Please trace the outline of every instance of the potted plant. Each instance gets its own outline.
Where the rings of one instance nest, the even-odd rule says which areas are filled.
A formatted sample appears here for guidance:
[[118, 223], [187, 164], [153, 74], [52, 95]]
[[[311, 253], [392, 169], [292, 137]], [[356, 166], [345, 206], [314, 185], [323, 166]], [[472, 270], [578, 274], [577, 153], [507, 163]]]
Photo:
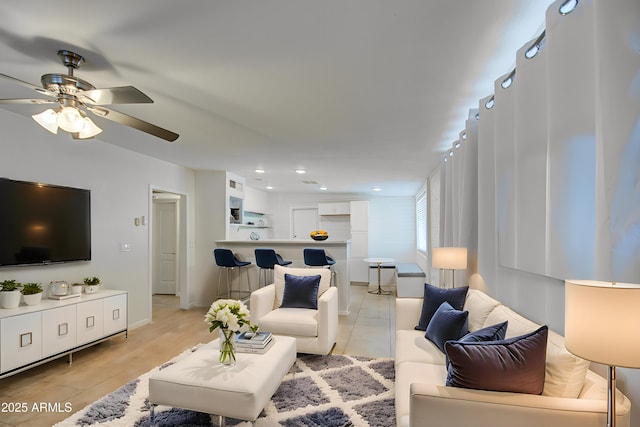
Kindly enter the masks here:
[[81, 294], [83, 289], [83, 283], [73, 283], [71, 286], [71, 294]]
[[15, 308], [19, 306], [21, 297], [20, 288], [21, 284], [12, 279], [13, 280], [5, 280], [0, 283], [0, 305], [3, 308]]
[[100, 279], [99, 278], [94, 276], [95, 277], [87, 277], [83, 279], [83, 280], [85, 287], [85, 293], [95, 293], [98, 289], [100, 283]]
[[21, 290], [25, 304], [30, 305], [35, 305], [40, 303], [42, 297], [43, 289], [40, 283], [24, 283]]

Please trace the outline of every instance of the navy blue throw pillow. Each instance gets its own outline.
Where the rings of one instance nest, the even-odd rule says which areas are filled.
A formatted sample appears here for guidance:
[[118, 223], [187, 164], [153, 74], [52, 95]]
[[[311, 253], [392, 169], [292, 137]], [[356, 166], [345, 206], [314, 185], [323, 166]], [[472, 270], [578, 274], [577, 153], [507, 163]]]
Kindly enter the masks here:
[[[496, 341], [500, 341], [505, 339], [506, 332], [508, 324], [508, 321], [504, 321], [504, 322], [489, 326], [473, 332], [468, 333], [458, 340], [458, 342], [475, 342]], [[450, 362], [447, 356], [446, 363], [447, 369]]]
[[446, 301], [456, 310], [462, 310], [464, 305], [468, 289], [468, 286], [458, 288], [446, 289], [436, 287], [425, 283], [424, 288], [424, 296], [421, 314], [418, 325], [414, 329], [419, 330], [426, 331], [428, 325], [435, 312], [442, 303]]
[[320, 275], [308, 276], [297, 276], [284, 273], [285, 283], [281, 308], [304, 308], [317, 310], [318, 291], [321, 277]]
[[431, 341], [444, 353], [444, 346], [447, 341], [459, 339], [468, 333], [468, 311], [462, 311], [454, 309], [449, 303], [445, 301], [440, 306], [434, 314], [426, 330], [425, 337]]
[[543, 326], [533, 332], [520, 336], [498, 341], [472, 342], [449, 341], [445, 343], [445, 349], [450, 361], [446, 383], [449, 386], [484, 390], [536, 394], [541, 394], [544, 388], [546, 353], [548, 330], [547, 326]]

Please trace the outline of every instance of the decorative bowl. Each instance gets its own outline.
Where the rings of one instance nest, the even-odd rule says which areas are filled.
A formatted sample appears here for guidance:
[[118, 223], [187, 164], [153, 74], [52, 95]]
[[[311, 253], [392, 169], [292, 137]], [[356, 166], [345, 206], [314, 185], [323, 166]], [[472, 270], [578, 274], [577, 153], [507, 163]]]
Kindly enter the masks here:
[[313, 238], [311, 239], [318, 241], [323, 241], [325, 240], [330, 236], [326, 235], [316, 235], [311, 237]]

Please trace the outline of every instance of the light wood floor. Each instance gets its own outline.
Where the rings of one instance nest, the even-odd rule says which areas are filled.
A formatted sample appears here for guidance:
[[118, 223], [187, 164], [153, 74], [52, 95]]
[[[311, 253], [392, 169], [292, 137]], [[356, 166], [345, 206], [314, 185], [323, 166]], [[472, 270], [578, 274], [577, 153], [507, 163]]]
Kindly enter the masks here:
[[[73, 364], [69, 366], [65, 357], [0, 380], [0, 427], [12, 426], [29, 427], [49, 427], [100, 398], [198, 343], [209, 342], [212, 338], [204, 321], [205, 308], [179, 309], [177, 297], [157, 295], [153, 299], [153, 323], [129, 331], [129, 337], [120, 336], [73, 354]], [[340, 327], [336, 345], [332, 351], [336, 354], [347, 354], [377, 357], [392, 357], [394, 349], [393, 314], [395, 297], [367, 294], [367, 286], [351, 286], [351, 313], [347, 316], [340, 316]], [[15, 404], [24, 404], [28, 407], [26, 412], [15, 412]], [[38, 409], [42, 403], [50, 408], [45, 411], [34, 410], [34, 403]]]

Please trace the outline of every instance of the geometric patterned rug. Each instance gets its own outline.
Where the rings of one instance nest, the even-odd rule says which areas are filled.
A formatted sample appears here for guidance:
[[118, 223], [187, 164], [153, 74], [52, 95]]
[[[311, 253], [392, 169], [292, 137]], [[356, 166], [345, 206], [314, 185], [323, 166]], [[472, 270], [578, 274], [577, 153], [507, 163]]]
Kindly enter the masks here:
[[[283, 380], [280, 386], [253, 426], [258, 427], [283, 426], [288, 427], [339, 427], [359, 426], [386, 427], [395, 425], [394, 390], [394, 363], [392, 359], [359, 357], [343, 355], [332, 355], [324, 356], [299, 354], [295, 365]], [[91, 426], [149, 427], [148, 378], [151, 374], [168, 366], [193, 351], [195, 347], [166, 363], [152, 370], [81, 410], [54, 427]], [[218, 416], [183, 409], [159, 406], [156, 410], [156, 425], [160, 427], [176, 427], [180, 426], [201, 427], [218, 426]], [[226, 417], [227, 426], [250, 427], [251, 423]]]

